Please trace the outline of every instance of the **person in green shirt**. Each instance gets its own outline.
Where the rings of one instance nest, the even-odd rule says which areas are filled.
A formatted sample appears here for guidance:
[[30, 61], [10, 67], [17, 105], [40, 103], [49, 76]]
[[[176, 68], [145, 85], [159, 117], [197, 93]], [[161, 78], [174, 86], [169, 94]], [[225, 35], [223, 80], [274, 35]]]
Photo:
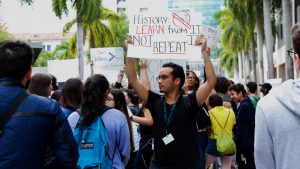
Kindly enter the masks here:
[[256, 93], [257, 89], [257, 83], [255, 82], [249, 82], [246, 84], [247, 88], [247, 94], [250, 99], [251, 102], [254, 108], [256, 108], [257, 103], [259, 100], [260, 99], [259, 96], [258, 97]]

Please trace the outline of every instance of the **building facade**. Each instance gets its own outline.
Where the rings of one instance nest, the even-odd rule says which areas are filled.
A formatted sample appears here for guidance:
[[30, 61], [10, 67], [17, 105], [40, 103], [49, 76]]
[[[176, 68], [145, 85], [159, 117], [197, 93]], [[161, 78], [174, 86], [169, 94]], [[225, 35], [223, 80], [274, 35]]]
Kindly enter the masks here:
[[18, 34], [14, 34], [15, 38], [22, 41], [28, 41], [32, 42], [41, 43], [43, 47], [44, 50], [49, 52], [53, 52], [58, 45], [61, 44], [62, 41], [66, 41], [75, 35], [73, 34], [75, 33], [62, 34], [64, 33], [22, 33]]
[[[278, 34], [275, 38], [274, 53], [273, 52], [274, 67], [276, 75], [275, 77], [278, 79], [281, 79], [282, 82], [286, 80], [285, 69], [286, 65], [285, 64], [286, 60], [285, 59], [285, 55], [287, 51], [284, 40], [282, 21], [281, 22], [279, 29]], [[288, 0], [291, 1], [292, 7], [292, 23], [295, 24], [295, 23], [300, 22], [300, 1], [298, 0]], [[294, 78], [298, 78], [300, 76], [295, 67], [294, 68]], [[265, 57], [264, 63], [264, 67], [267, 67], [267, 61]], [[265, 77], [267, 77], [267, 72], [265, 72]], [[267, 79], [265, 78], [265, 80], [269, 80]]]

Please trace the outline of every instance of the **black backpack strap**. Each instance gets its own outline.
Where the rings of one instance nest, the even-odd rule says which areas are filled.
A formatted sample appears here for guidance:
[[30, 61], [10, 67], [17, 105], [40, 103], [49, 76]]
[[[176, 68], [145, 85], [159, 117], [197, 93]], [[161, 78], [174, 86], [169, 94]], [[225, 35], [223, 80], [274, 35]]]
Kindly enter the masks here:
[[4, 127], [5, 125], [21, 104], [29, 95], [25, 90], [21, 92], [11, 104], [2, 115], [1, 117], [0, 115], [0, 137], [3, 132]]

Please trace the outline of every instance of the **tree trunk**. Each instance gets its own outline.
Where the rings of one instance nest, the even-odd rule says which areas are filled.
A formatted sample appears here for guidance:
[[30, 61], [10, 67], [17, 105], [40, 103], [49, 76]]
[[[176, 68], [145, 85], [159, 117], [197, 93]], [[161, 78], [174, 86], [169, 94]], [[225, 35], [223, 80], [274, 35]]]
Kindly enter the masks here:
[[257, 38], [257, 42], [258, 58], [258, 63], [259, 79], [259, 83], [264, 83], [264, 73], [263, 56], [263, 31], [261, 22], [261, 18], [259, 16], [259, 12], [261, 11], [258, 11], [259, 7], [257, 7], [256, 14], [255, 13], [256, 21], [256, 26]]
[[84, 80], [84, 66], [83, 49], [83, 24], [82, 20], [78, 15], [77, 13], [77, 55], [79, 62], [79, 75], [81, 80]]
[[273, 50], [274, 38], [272, 34], [271, 20], [270, 5], [270, 0], [263, 0], [263, 4], [264, 22], [265, 37], [266, 41], [267, 54], [268, 66], [268, 79], [273, 79], [274, 77], [274, 72], [273, 55]]
[[244, 60], [245, 68], [244, 66], [245, 74], [244, 72], [245, 77], [244, 75], [245, 81], [246, 82], [248, 82], [250, 78], [250, 68], [249, 55], [248, 51], [244, 52], [243, 51], [244, 56]]
[[239, 69], [237, 64], [235, 64], [234, 67], [234, 79], [238, 79], [239, 77], [238, 73], [238, 69]]
[[[283, 34], [284, 40], [286, 47], [286, 49], [290, 49], [292, 47], [291, 40], [291, 36], [292, 18], [292, 8], [291, 1], [289, 0], [282, 0], [283, 14]], [[289, 53], [285, 52], [285, 72], [286, 80], [295, 78], [294, 77], [293, 61], [292, 58], [287, 54]]]
[[239, 72], [239, 79], [242, 79], [243, 73], [243, 64], [242, 55], [239, 51], [238, 56], [238, 62], [239, 70], [238, 68]]
[[251, 77], [252, 76], [251, 80], [255, 82], [257, 81], [256, 74], [256, 60], [255, 49], [255, 45], [254, 32], [252, 37], [251, 44], [251, 61], [252, 73]]

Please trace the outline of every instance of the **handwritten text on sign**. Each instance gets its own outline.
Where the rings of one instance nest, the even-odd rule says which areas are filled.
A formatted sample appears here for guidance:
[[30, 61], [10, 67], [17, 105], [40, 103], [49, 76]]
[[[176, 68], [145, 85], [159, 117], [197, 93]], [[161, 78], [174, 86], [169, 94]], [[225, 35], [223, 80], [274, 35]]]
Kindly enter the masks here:
[[208, 46], [212, 48], [216, 45], [219, 40], [219, 31], [215, 28], [207, 26], [201, 24], [201, 14], [197, 13], [185, 12], [170, 12], [163, 14], [135, 14], [130, 17], [130, 29], [129, 31], [132, 36], [133, 40], [133, 46], [129, 46], [128, 56], [143, 58], [149, 58], [190, 59], [191, 55], [195, 55], [199, 57], [201, 53], [199, 47], [195, 47], [194, 45], [197, 35], [202, 34], [208, 39]]
[[123, 69], [124, 65], [124, 52], [123, 48], [119, 47], [114, 47], [116, 48], [92, 48], [90, 49], [91, 57], [91, 61], [95, 62], [94, 63], [94, 67], [96, 68], [100, 68], [104, 70], [115, 70], [119, 71], [119, 70]]

